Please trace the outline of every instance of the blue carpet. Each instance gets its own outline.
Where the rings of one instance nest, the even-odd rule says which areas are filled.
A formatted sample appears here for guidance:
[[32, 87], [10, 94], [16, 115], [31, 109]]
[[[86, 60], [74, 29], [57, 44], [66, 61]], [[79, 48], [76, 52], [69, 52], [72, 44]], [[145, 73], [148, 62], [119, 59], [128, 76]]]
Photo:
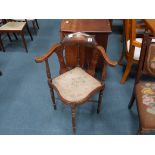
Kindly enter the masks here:
[[[32, 42], [27, 34], [26, 39], [28, 47], [28, 53], [25, 52], [21, 40], [17, 41], [9, 42], [8, 38], [4, 36], [3, 42], [6, 49], [6, 53], [0, 52], [0, 69], [3, 73], [3, 76], [0, 76], [0, 134], [68, 134], [72, 134], [71, 117], [71, 112], [70, 107], [63, 104], [57, 99], [57, 110], [54, 112], [51, 102], [50, 95], [45, 72], [45, 64], [36, 64], [34, 60], [36, 56], [39, 56], [43, 54], [50, 48], [53, 43], [59, 42], [60, 38], [59, 37], [60, 20], [38, 20], [40, 28], [37, 35], [33, 34], [34, 40]], [[77, 134], [108, 134], [112, 135], [119, 134], [136, 134], [138, 127], [138, 117], [135, 104], [131, 112], [127, 107], [131, 96], [134, 80], [135, 70], [132, 71], [127, 81], [124, 85], [120, 85], [119, 82], [124, 71], [125, 61], [123, 67], [118, 65], [116, 68], [107, 67], [107, 74], [106, 85], [103, 98], [102, 110], [100, 114], [96, 113], [97, 104], [91, 103], [79, 106], [77, 112]], [[120, 40], [121, 23], [119, 20], [115, 20], [113, 24], [114, 32], [109, 37], [107, 52], [111, 59], [118, 60], [120, 56], [121, 47]], [[57, 75], [59, 68], [58, 62], [55, 54], [50, 60], [53, 75]], [[97, 99], [96, 95], [93, 99]]]

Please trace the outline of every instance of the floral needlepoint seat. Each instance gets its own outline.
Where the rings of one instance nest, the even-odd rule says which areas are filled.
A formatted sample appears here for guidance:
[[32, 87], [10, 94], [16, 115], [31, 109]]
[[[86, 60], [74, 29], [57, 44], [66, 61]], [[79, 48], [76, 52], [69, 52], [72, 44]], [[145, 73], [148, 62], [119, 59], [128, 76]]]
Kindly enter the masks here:
[[[154, 131], [155, 131], [155, 43], [154, 41], [155, 37], [153, 37], [147, 33], [146, 32], [143, 39], [141, 51], [139, 63], [137, 74], [135, 80], [135, 82], [131, 99], [128, 107], [131, 108], [133, 104], [135, 99], [136, 99], [138, 113], [139, 119], [139, 125], [138, 134], [143, 134], [147, 132]], [[143, 75], [148, 76], [153, 78], [148, 82], [149, 78], [147, 81], [142, 80], [142, 76], [145, 76]]]
[[155, 122], [155, 82], [141, 82], [136, 85], [136, 92], [137, 96], [136, 97], [137, 101], [137, 105], [139, 112], [141, 124], [143, 127], [144, 128], [155, 128], [155, 123], [151, 123], [154, 122]]

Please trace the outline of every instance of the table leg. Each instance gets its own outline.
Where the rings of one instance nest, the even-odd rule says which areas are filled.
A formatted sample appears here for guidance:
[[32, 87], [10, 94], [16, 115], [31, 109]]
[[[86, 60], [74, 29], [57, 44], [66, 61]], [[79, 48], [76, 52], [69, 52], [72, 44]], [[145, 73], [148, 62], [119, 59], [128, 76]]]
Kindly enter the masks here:
[[25, 47], [26, 51], [27, 52], [28, 52], [27, 47], [26, 41], [25, 40], [23, 31], [22, 30], [21, 35], [22, 39], [24, 47]]
[[1, 37], [1, 33], [0, 35], [0, 49], [1, 47], [4, 53], [5, 51]]
[[9, 33], [7, 33], [8, 39], [9, 37], [10, 43], [12, 41], [11, 37]]
[[36, 24], [38, 29], [39, 29], [39, 25], [37, 19], [35, 19]]
[[34, 33], [37, 34], [37, 29], [35, 25], [35, 21], [32, 21]]
[[18, 40], [17, 36], [14, 32], [13, 34], [16, 40]]
[[29, 28], [28, 23], [26, 23], [26, 28], [29, 34], [32, 41], [33, 41], [33, 38]]

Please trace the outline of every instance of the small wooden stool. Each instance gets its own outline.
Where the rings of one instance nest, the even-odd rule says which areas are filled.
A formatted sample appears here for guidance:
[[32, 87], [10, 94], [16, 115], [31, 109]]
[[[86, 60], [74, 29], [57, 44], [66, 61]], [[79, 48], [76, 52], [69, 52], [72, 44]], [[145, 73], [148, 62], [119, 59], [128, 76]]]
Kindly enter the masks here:
[[[24, 30], [26, 26], [26, 22], [9, 22], [0, 27], [0, 34], [5, 33], [19, 33], [21, 35], [22, 39], [26, 52], [28, 52], [27, 47], [27, 46], [24, 36]], [[3, 49], [5, 48], [2, 46], [3, 44], [1, 45]], [[1, 41], [1, 37], [0, 39]]]

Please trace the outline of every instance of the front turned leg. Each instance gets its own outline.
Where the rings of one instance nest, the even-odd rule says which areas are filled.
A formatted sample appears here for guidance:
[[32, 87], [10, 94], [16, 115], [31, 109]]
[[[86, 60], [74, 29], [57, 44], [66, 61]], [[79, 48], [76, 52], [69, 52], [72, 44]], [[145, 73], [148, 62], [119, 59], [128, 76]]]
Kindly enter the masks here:
[[72, 116], [72, 124], [73, 134], [76, 134], [76, 106], [74, 105], [71, 106]]
[[56, 110], [56, 106], [55, 99], [54, 91], [51, 85], [49, 84], [51, 83], [48, 83], [49, 85], [51, 97], [53, 104], [54, 110]]
[[99, 113], [101, 110], [102, 98], [103, 94], [103, 90], [104, 89], [100, 90], [98, 101], [97, 113]]

